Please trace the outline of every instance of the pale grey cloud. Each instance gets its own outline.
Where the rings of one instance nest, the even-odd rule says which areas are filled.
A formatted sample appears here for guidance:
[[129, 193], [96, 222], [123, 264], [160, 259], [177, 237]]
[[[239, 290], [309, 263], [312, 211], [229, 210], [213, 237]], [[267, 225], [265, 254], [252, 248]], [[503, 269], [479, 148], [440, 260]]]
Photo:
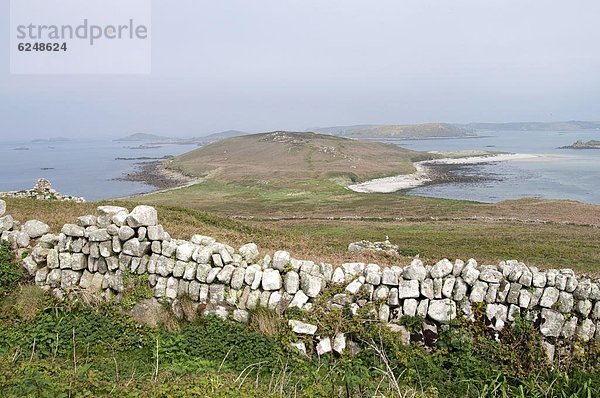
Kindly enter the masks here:
[[[136, 131], [178, 135], [203, 134], [231, 128], [252, 131], [275, 129], [303, 129], [310, 126], [370, 123], [390, 123], [585, 119], [600, 120], [600, 54], [596, 49], [600, 34], [600, 1], [465, 0], [445, 1], [417, 0], [271, 0], [243, 1], [174, 0], [153, 2], [152, 47], [152, 75], [74, 76], [17, 76], [8, 74], [7, 40], [0, 41], [0, 62], [5, 66], [0, 74], [0, 135], [58, 135], [113, 136]], [[0, 14], [0, 35], [8, 37], [8, 1], [4, 0]]]

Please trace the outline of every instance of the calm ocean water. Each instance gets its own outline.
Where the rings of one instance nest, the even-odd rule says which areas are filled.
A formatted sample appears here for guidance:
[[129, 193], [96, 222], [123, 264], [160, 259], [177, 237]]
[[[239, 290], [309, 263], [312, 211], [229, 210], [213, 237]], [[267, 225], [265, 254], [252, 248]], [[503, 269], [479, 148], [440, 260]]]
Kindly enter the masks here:
[[[83, 197], [87, 200], [99, 200], [127, 196], [152, 191], [153, 187], [140, 183], [114, 180], [134, 170], [136, 164], [143, 160], [114, 160], [118, 157], [127, 158], [150, 157], [156, 158], [168, 155], [178, 155], [194, 149], [196, 145], [165, 145], [159, 148], [149, 149], [129, 149], [125, 147], [141, 145], [137, 142], [89, 141], [54, 142], [5, 142], [0, 142], [0, 191], [9, 191], [32, 188], [38, 178], [47, 178], [60, 193]], [[14, 150], [17, 148], [30, 148], [27, 150]]]
[[[490, 176], [491, 180], [474, 183], [447, 183], [417, 188], [408, 192], [413, 195], [492, 202], [508, 199], [527, 198], [572, 199], [600, 205], [600, 150], [561, 150], [557, 147], [568, 145], [579, 139], [584, 140], [600, 139], [600, 132], [581, 132], [515, 131], [482, 134], [480, 138], [457, 139], [404, 140], [393, 143], [413, 150], [431, 151], [482, 150], [549, 155], [538, 159], [511, 161], [465, 167], [460, 173]], [[100, 200], [148, 192], [154, 189], [146, 184], [114, 180], [132, 171], [140, 160], [115, 160], [115, 158], [160, 157], [167, 155], [178, 155], [194, 149], [196, 145], [167, 145], [152, 149], [130, 149], [125, 147], [141, 145], [137, 142], [129, 143], [106, 141], [39, 142], [0, 142], [0, 191], [28, 189], [34, 185], [36, 179], [42, 177], [49, 179], [57, 190], [66, 194], [84, 197], [88, 200]], [[14, 150], [21, 147], [29, 148], [29, 150]]]
[[549, 155], [542, 158], [501, 162], [466, 167], [460, 172], [469, 175], [486, 175], [492, 177], [490, 181], [471, 183], [447, 183], [421, 187], [411, 190], [409, 194], [422, 196], [492, 202], [509, 199], [528, 198], [563, 199], [571, 199], [594, 204], [600, 204], [600, 150], [584, 150], [558, 149], [558, 147], [570, 145], [577, 140], [600, 140], [600, 131], [561, 132], [537, 131], [484, 132], [480, 138], [459, 139], [407, 140], [397, 141], [393, 143], [413, 150], [430, 151], [484, 150], [519, 153]]

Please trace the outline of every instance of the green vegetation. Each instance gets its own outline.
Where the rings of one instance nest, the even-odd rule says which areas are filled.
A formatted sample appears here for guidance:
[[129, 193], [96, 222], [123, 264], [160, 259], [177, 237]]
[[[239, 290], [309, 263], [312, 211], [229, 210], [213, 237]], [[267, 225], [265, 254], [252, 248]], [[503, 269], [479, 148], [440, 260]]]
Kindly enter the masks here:
[[0, 244], [0, 298], [5, 296], [12, 291], [13, 291], [16, 286], [25, 280], [26, 274], [23, 268], [14, 266], [14, 253], [10, 250], [8, 246], [4, 244]]
[[[481, 307], [475, 310], [477, 322], [455, 321], [441, 331], [436, 345], [430, 350], [418, 345], [404, 346], [399, 336], [377, 321], [366, 307], [353, 319], [347, 309], [329, 311], [323, 301], [317, 301], [313, 313], [289, 312], [288, 317], [306, 316], [330, 333], [345, 332], [348, 338], [360, 343], [362, 350], [351, 357], [349, 347], [342, 356], [304, 357], [288, 344], [296, 339], [286, 325], [286, 320], [267, 310], [253, 312], [249, 326], [202, 315], [192, 322], [175, 322], [174, 327], [153, 329], [138, 325], [116, 302], [85, 304], [81, 301], [58, 302], [35, 286], [23, 285], [0, 299], [0, 392], [3, 397], [107, 396], [174, 397], [202, 396], [219, 397], [348, 397], [381, 396], [436, 398], [442, 397], [591, 397], [600, 395], [600, 346], [596, 343], [574, 349], [580, 353], [572, 357], [563, 357], [551, 367], [539, 342], [539, 334], [528, 321], [521, 320], [500, 334], [501, 343], [497, 342], [483, 323]], [[4, 269], [19, 268], [12, 257], [5, 257], [1, 264]], [[418, 333], [421, 319], [413, 318], [408, 323], [413, 331]], [[312, 339], [304, 338], [310, 353], [314, 350]], [[324, 296], [336, 294], [334, 286]]]
[[[283, 317], [263, 308], [252, 312], [248, 326], [199, 315], [183, 299], [181, 305], [188, 322], [180, 321], [165, 310], [155, 318], [156, 329], [138, 325], [128, 314], [135, 304], [152, 296], [145, 279], [135, 276], [124, 277], [125, 289], [121, 303], [104, 302], [81, 295], [74, 301], [57, 302], [41, 289], [26, 283], [27, 277], [9, 249], [0, 245], [0, 397], [33, 396], [178, 396], [345, 397], [386, 396], [431, 398], [446, 397], [600, 397], [600, 346], [597, 341], [582, 347], [557, 347], [558, 362], [549, 365], [533, 325], [524, 319], [499, 334], [501, 344], [485, 325], [481, 308], [475, 308], [476, 322], [454, 321], [441, 330], [436, 344], [430, 349], [418, 345], [404, 346], [400, 336], [374, 318], [373, 307], [364, 306], [354, 318], [349, 308], [328, 308], [325, 299], [340, 292], [338, 286], [331, 287], [316, 301], [312, 313], [292, 309]], [[119, 201], [84, 204], [7, 199], [8, 211], [18, 220], [41, 219], [55, 231], [85, 214], [93, 214], [100, 203], [132, 207], [139, 203], [155, 205], [166, 230], [174, 237], [186, 239], [199, 232], [235, 246], [255, 241], [263, 254], [282, 249], [290, 251], [293, 257], [338, 264], [349, 261], [375, 262], [382, 265], [405, 264], [416, 254], [429, 263], [445, 258], [475, 258], [483, 263], [515, 258], [542, 268], [566, 267], [597, 274], [600, 258], [600, 207], [565, 201], [520, 200], [491, 204], [412, 197], [400, 194], [357, 194], [342, 187], [350, 181], [412, 171], [411, 162], [429, 156], [389, 146], [310, 134], [292, 135], [287, 133], [235, 138], [211, 145], [175, 160], [172, 166], [194, 176], [211, 175], [204, 182], [188, 188]], [[342, 332], [363, 349], [351, 357], [349, 346], [343, 356], [304, 357], [289, 345], [299, 339], [285, 323], [290, 319], [303, 318], [318, 325], [321, 332], [330, 335]], [[360, 240], [381, 240], [386, 236], [401, 247], [403, 258], [377, 253], [347, 253], [348, 243]], [[422, 318], [404, 318], [402, 324], [418, 338], [423, 328]], [[314, 354], [314, 340], [304, 337], [308, 352]], [[564, 351], [576, 353], [571, 357], [560, 354]]]
[[369, 142], [313, 133], [273, 132], [235, 137], [216, 142], [197, 149], [177, 157], [167, 165], [189, 176], [204, 177], [208, 175], [223, 182], [257, 183], [261, 185], [267, 185], [277, 181], [286, 183], [309, 180], [324, 180], [342, 175], [358, 180], [362, 180], [413, 172], [411, 158], [420, 154], [394, 145], [377, 142]]
[[138, 302], [153, 297], [153, 294], [148, 282], [148, 274], [138, 275], [132, 275], [126, 272], [123, 279], [124, 287], [123, 297], [121, 304], [125, 309], [130, 310]]

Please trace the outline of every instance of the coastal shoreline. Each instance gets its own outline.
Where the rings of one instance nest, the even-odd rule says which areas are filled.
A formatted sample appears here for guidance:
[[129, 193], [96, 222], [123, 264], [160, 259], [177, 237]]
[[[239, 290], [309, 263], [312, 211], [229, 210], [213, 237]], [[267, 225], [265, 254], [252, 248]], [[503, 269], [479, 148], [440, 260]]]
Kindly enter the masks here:
[[[346, 186], [346, 189], [359, 193], [391, 193], [408, 190], [423, 186], [451, 182], [468, 182], [472, 183], [493, 180], [493, 176], [475, 175], [456, 175], [456, 172], [464, 168], [475, 165], [505, 161], [528, 160], [539, 159], [544, 155], [520, 154], [498, 154], [494, 155], [476, 155], [457, 158], [445, 158], [422, 161], [413, 163], [416, 172], [409, 174], [380, 178]], [[148, 162], [137, 163], [137, 169], [117, 180], [143, 183], [155, 188], [154, 190], [129, 196], [133, 197], [142, 196], [147, 194], [165, 192], [188, 187], [203, 182], [207, 178], [196, 178], [190, 177], [168, 167], [168, 160], [159, 160]]]
[[[345, 188], [358, 193], [392, 193], [405, 190], [408, 190], [422, 186], [446, 182], [457, 179], [457, 177], [452, 177], [452, 172], [461, 167], [479, 164], [491, 163], [504, 161], [525, 160], [539, 158], [543, 155], [523, 154], [499, 154], [495, 155], [472, 156], [459, 158], [446, 158], [423, 161], [413, 163], [416, 171], [411, 174], [380, 178], [356, 184], [349, 185]], [[466, 179], [471, 181], [489, 179], [484, 177], [467, 177]]]
[[204, 181], [204, 178], [196, 178], [187, 176], [180, 172], [169, 168], [167, 165], [168, 160], [157, 160], [157, 161], [137, 163], [134, 171], [116, 180], [123, 181], [138, 182], [146, 184], [155, 188], [155, 189], [145, 192], [128, 196], [126, 198], [142, 196], [147, 194], [165, 192], [188, 187]]

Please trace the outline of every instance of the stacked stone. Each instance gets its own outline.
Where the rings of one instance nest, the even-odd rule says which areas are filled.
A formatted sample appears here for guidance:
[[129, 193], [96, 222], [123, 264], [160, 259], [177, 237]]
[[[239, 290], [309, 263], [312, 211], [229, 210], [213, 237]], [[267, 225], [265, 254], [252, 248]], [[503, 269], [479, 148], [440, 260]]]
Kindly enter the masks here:
[[171, 241], [163, 244], [161, 252], [154, 253], [149, 260], [148, 269], [156, 298], [176, 299], [186, 296], [199, 303], [207, 304], [204, 313], [214, 313], [224, 317], [230, 315], [236, 320], [246, 322], [249, 316], [249, 311], [261, 307], [266, 307], [274, 310], [281, 314], [289, 307], [301, 307], [310, 308], [309, 300], [317, 296], [327, 285], [327, 280], [323, 275], [333, 268], [327, 264], [318, 265], [308, 261], [292, 260], [287, 252], [277, 251], [272, 259], [268, 256], [260, 258], [257, 246], [252, 243], [243, 246], [236, 252], [232, 247], [217, 242], [212, 238], [196, 234], [190, 241]]
[[[42, 236], [40, 242], [23, 262], [30, 274], [35, 275], [35, 281], [44, 288], [51, 289], [56, 296], [62, 297], [66, 291], [79, 288], [97, 292], [103, 290], [106, 295], [118, 294], [123, 291], [123, 275], [132, 267], [148, 261], [147, 253], [152, 242], [150, 238], [154, 230], [163, 230], [157, 223], [157, 214], [154, 208], [147, 206], [138, 206], [130, 214], [126, 208], [112, 206], [99, 206], [97, 216], [90, 215], [79, 217], [76, 224], [65, 224], [59, 235], [47, 234]], [[165, 234], [161, 239], [169, 236]]]
[[0, 241], [8, 245], [12, 248], [20, 252], [24, 249], [30, 247], [31, 243], [48, 233], [50, 229], [49, 226], [37, 220], [30, 220], [23, 224], [13, 219], [12, 215], [5, 215], [6, 211], [6, 203], [2, 200], [0, 200]]
[[348, 252], [360, 252], [365, 251], [384, 252], [393, 255], [400, 255], [400, 247], [397, 245], [391, 243], [387, 237], [384, 242], [374, 242], [363, 240], [356, 242], [350, 243], [348, 247]]
[[[398, 325], [402, 317], [421, 317], [424, 321], [422, 337], [426, 343], [435, 341], [438, 327], [461, 315], [472, 317], [472, 304], [482, 303], [491, 328], [499, 331], [519, 317], [533, 321], [550, 344], [559, 339], [575, 339], [586, 342], [594, 338], [600, 339], [600, 283], [587, 277], [576, 278], [571, 269], [541, 271], [517, 261], [503, 261], [498, 266], [486, 265], [479, 266], [475, 260], [461, 261], [442, 260], [433, 265], [425, 265], [418, 257], [405, 267], [395, 266], [383, 268], [376, 264], [347, 263], [335, 268], [331, 264], [295, 259], [286, 251], [277, 251], [274, 255], [261, 257], [256, 245], [251, 243], [236, 249], [203, 235], [194, 235], [189, 241], [172, 239], [159, 223], [156, 210], [148, 206], [138, 206], [130, 213], [123, 207], [100, 206], [96, 215], [81, 216], [75, 224], [66, 224], [59, 235], [43, 234], [24, 264], [37, 283], [61, 298], [70, 289], [84, 289], [110, 296], [119, 295], [123, 290], [124, 275], [146, 275], [157, 300], [171, 302], [175, 311], [179, 301], [186, 296], [206, 313], [212, 313], [242, 322], [248, 322], [249, 311], [264, 306], [282, 314], [293, 306], [310, 312], [314, 301], [329, 285], [340, 286], [341, 292], [333, 296], [327, 304], [332, 308], [348, 308], [355, 314], [362, 307], [375, 304], [376, 314], [382, 322], [388, 322], [392, 330], [408, 333]], [[315, 335], [318, 354], [343, 351], [347, 344], [344, 335], [320, 336], [316, 327], [299, 321], [289, 326], [300, 335]]]
[[47, 201], [67, 201], [79, 203], [85, 203], [85, 199], [81, 197], [76, 197], [62, 194], [54, 189], [49, 181], [43, 178], [39, 178], [33, 188], [34, 189], [5, 192], [0, 192], [0, 197], [24, 198]]

